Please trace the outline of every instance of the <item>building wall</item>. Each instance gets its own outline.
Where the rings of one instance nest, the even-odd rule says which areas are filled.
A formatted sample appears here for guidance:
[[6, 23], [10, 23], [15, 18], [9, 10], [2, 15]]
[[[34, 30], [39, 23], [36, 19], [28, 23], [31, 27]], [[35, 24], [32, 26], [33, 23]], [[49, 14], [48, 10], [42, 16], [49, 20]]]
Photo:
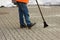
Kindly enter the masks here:
[[[39, 4], [42, 5], [53, 5], [58, 4], [56, 5], [60, 4], [60, 0], [38, 0]], [[35, 0], [30, 0], [29, 4], [36, 4]]]

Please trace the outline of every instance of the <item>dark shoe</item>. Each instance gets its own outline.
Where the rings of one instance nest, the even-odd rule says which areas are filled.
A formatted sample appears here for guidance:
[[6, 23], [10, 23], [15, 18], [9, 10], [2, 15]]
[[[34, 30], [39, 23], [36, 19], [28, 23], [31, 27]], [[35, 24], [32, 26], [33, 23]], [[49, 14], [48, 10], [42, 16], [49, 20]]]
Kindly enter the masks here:
[[24, 25], [20, 25], [20, 28], [26, 28], [26, 27], [25, 23]]
[[26, 26], [28, 26], [28, 29], [32, 29], [30, 28], [36, 24], [37, 23], [32, 23]]

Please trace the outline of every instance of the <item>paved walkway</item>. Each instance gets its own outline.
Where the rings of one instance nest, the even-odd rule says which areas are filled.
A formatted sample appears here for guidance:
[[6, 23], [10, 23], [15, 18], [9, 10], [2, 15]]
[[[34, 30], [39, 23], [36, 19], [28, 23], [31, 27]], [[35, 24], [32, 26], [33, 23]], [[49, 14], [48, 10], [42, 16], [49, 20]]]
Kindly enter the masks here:
[[41, 6], [42, 11], [45, 19], [47, 23], [49, 26], [47, 28], [43, 28], [43, 22], [38, 9], [36, 6], [28, 6], [31, 20], [32, 22], [36, 22], [37, 24], [36, 25], [31, 28], [33, 29], [26, 29], [28, 28], [21, 29], [19, 25], [19, 19], [18, 21], [19, 17], [18, 14], [17, 7], [13, 8], [0, 8], [0, 40], [60, 40], [60, 7], [58, 6], [47, 6], [49, 7], [45, 6]]

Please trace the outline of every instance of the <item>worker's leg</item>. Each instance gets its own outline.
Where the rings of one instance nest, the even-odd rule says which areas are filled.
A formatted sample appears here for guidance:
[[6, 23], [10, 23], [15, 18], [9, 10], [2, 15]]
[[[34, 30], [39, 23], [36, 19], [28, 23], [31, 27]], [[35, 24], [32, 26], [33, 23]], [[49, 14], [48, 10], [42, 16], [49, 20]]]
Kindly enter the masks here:
[[30, 21], [28, 10], [28, 9], [26, 5], [27, 4], [22, 3], [22, 8], [24, 15], [26, 23], [28, 24], [32, 23]]
[[22, 5], [21, 3], [17, 3], [19, 12], [19, 15], [20, 25], [24, 25], [24, 20], [23, 16]]

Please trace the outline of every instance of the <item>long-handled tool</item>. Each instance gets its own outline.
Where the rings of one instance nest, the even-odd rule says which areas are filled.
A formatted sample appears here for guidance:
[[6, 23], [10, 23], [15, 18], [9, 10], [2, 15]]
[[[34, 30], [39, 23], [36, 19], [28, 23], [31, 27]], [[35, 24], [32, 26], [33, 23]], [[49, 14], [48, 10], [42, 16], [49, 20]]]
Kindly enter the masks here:
[[45, 29], [48, 25], [45, 20], [43, 16], [42, 12], [37, 0], [36, 1], [38, 7], [43, 20], [44, 26]]

